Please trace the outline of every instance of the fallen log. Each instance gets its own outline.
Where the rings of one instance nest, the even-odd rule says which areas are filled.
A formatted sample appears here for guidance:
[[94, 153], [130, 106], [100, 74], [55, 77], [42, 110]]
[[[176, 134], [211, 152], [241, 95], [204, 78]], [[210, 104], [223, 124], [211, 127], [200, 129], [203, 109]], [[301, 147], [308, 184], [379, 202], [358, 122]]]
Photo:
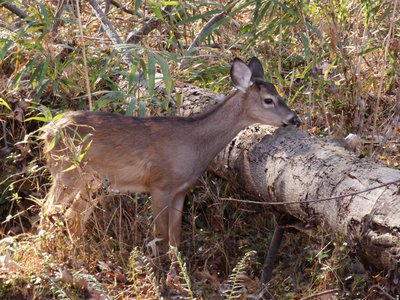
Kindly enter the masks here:
[[[343, 236], [354, 252], [365, 262], [379, 270], [394, 270], [398, 277], [400, 262], [400, 171], [386, 167], [381, 163], [359, 157], [354, 153], [345, 149], [344, 144], [341, 140], [311, 136], [305, 132], [291, 128], [276, 129], [266, 126], [253, 126], [241, 132], [215, 159], [209, 170], [257, 198], [261, 204], [270, 206], [271, 211], [290, 215], [305, 224], [326, 229], [334, 236]], [[195, 88], [186, 86], [180, 90], [184, 96], [183, 114], [190, 114], [201, 110], [205, 102], [215, 102], [209, 92]]]

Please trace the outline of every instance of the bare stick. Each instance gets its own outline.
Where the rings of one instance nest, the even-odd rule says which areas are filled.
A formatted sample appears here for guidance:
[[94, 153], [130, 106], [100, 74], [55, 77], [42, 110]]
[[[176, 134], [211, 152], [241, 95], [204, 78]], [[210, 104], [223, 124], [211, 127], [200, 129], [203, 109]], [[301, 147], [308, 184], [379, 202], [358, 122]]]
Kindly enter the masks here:
[[[143, 25], [143, 27], [136, 31], [129, 34], [129, 36], [127, 40], [127, 43], [132, 44], [136, 44], [140, 42], [143, 37], [147, 35], [161, 24], [161, 20], [157, 18], [153, 17], [147, 22]], [[170, 5], [169, 5], [163, 10], [163, 14], [169, 14], [172, 10], [174, 6]]]
[[106, 0], [105, 3], [106, 3], [105, 8], [105, 14], [108, 14], [110, 10], [110, 6], [111, 2], [110, 0]]
[[4, 149], [7, 150], [8, 150], [7, 134], [7, 127], [6, 129], [7, 121], [5, 120], [3, 121], [2, 121], [3, 137], [4, 145]]
[[18, 7], [8, 2], [11, 2], [7, 0], [0, 0], [0, 6], [2, 6], [4, 7], [15, 14], [19, 17], [23, 19], [27, 18], [28, 16], [28, 14], [24, 11]]
[[82, 51], [84, 66], [85, 78], [87, 93], [88, 94], [89, 108], [91, 111], [93, 110], [92, 103], [89, 77], [87, 65], [86, 52], [85, 43], [83, 33], [81, 18], [79, 4], [79, 0], [76, 0], [77, 11], [78, 17], [78, 21], [81, 39], [82, 45]]
[[55, 20], [53, 24], [52, 31], [52, 32], [54, 36], [57, 34], [59, 25], [60, 25], [61, 21], [61, 16], [64, 8], [67, 2], [67, 0], [60, 0], [57, 5], [55, 17]]
[[116, 30], [113, 23], [110, 21], [102, 10], [98, 3], [94, 0], [89, 0], [89, 2], [95, 12], [95, 13], [97, 17], [101, 22], [102, 27], [105, 31], [108, 37], [109, 37], [113, 44], [123, 44], [123, 42]]
[[[376, 129], [377, 123], [378, 113], [381, 97], [383, 85], [383, 81], [385, 77], [385, 69], [383, 66], [381, 73], [376, 103], [373, 122], [372, 141], [376, 135]], [[397, 12], [397, 5], [398, 1], [396, 0], [395, 0], [393, 6], [393, 13], [392, 15], [388, 33], [386, 37], [386, 44], [384, 54], [385, 61], [386, 60], [388, 56], [388, 52], [390, 43], [390, 39], [393, 31], [393, 25], [395, 22], [395, 20]], [[373, 151], [373, 143], [371, 143], [369, 151], [371, 155]]]
[[284, 217], [280, 217], [277, 221], [275, 218], [274, 227], [274, 231], [273, 236], [271, 240], [267, 255], [266, 254], [262, 272], [261, 279], [262, 283], [266, 285], [271, 279], [273, 270], [278, 253], [283, 237], [285, 229], [286, 221]]
[[400, 130], [400, 90], [399, 88], [397, 95], [397, 100], [394, 115], [393, 119], [393, 123], [394, 127]]
[[195, 48], [199, 46], [205, 37], [205, 33], [215, 24], [222, 19], [231, 11], [238, 1], [236, 1], [230, 0], [224, 7], [223, 11], [220, 13], [211, 18], [205, 25], [200, 32], [196, 38], [189, 47], [185, 54], [183, 59], [181, 63], [181, 69], [184, 69], [186, 65], [187, 61], [187, 56], [192, 53]]
[[385, 299], [393, 300], [397, 300], [398, 298], [393, 297], [386, 291], [380, 286], [377, 284], [375, 285], [374, 286], [370, 288], [370, 291], [376, 290], [379, 293], [384, 296], [385, 296]]
[[118, 8], [119, 8], [123, 11], [130, 14], [139, 16], [140, 17], [144, 16], [139, 12], [135, 12], [134, 10], [132, 10], [121, 4], [117, 1], [115, 0], [111, 0], [111, 4]]
[[57, 34], [58, 30], [58, 26], [60, 26], [61, 22], [61, 16], [65, 6], [66, 5], [68, 0], [60, 0], [57, 4], [56, 13], [54, 19], [53, 27], [51, 30], [51, 31], [54, 35], [55, 36]]
[[232, 201], [245, 203], [249, 204], [270, 205], [287, 205], [291, 204], [312, 203], [323, 202], [333, 200], [341, 199], [347, 197], [358, 195], [364, 193], [383, 187], [400, 183], [400, 180], [396, 180], [391, 182], [386, 183], [373, 187], [363, 190], [355, 192], [337, 196], [325, 198], [308, 200], [300, 201], [290, 201], [284, 202], [286, 201], [276, 202], [266, 202], [258, 201], [246, 200], [230, 198], [219, 198], [219, 200]]
[[332, 290], [328, 290], [313, 294], [309, 296], [301, 298], [301, 300], [317, 299], [321, 299], [319, 297], [324, 295], [329, 294], [335, 293], [341, 291], [338, 289], [330, 289]]

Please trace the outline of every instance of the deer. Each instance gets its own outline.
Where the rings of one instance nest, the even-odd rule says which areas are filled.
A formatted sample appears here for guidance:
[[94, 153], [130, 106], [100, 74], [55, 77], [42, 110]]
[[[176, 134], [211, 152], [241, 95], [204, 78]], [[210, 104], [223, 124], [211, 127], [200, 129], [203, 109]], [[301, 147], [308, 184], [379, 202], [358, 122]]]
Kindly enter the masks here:
[[228, 145], [239, 132], [254, 123], [258, 123], [282, 127], [289, 125], [301, 126], [301, 120], [285, 103], [273, 84], [265, 81], [262, 62], [254, 56], [247, 64], [239, 58], [235, 58], [231, 65], [230, 78], [236, 90], [213, 108], [196, 115], [186, 117], [178, 116], [143, 117], [125, 116], [121, 114], [91, 111], [82, 111], [68, 112], [46, 125], [43, 130], [44, 146], [48, 167], [53, 179], [53, 183], [45, 199], [45, 203], [42, 209], [42, 218], [51, 214], [53, 207], [60, 206], [64, 209], [68, 233], [75, 238], [81, 234], [95, 206], [93, 193], [106, 181], [113, 190], [121, 193], [134, 192], [150, 192], [154, 227], [153, 234], [158, 248], [165, 252], [168, 246], [179, 247], [181, 236], [182, 213], [186, 192], [191, 188], [221, 150]]

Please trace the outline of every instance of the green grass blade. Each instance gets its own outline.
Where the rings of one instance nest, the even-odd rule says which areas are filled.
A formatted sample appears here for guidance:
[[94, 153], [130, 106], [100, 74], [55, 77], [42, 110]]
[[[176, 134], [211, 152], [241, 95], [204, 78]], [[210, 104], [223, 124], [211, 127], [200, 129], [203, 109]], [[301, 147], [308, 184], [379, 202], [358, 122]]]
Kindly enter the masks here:
[[45, 6], [42, 1], [38, 1], [38, 4], [42, 15], [45, 22], [47, 28], [50, 28], [52, 23], [49, 16], [47, 8]]
[[12, 40], [9, 40], [5, 41], [4, 45], [0, 51], [0, 61], [3, 60], [11, 46], [12, 46], [13, 42]]
[[134, 10], [137, 15], [138, 12], [142, 1], [140, 0], [135, 0], [134, 6]]
[[136, 97], [132, 96], [131, 95], [130, 100], [128, 106], [126, 110], [125, 115], [130, 116], [132, 116], [134, 112], [135, 110], [136, 112], [137, 106], [137, 101]]
[[152, 98], [154, 97], [155, 79], [155, 74], [156, 70], [155, 65], [155, 61], [154, 56], [152, 52], [148, 52], [147, 54], [148, 60], [148, 66], [147, 64], [148, 71], [148, 90], [150, 98]]
[[164, 58], [159, 55], [156, 54], [155, 56], [158, 64], [159, 64], [160, 67], [162, 72], [165, 89], [166, 91], [167, 103], [169, 103], [172, 91], [173, 84], [170, 70], [168, 65]]
[[4, 99], [0, 97], [0, 106], [4, 106], [5, 107], [11, 111], [11, 107], [9, 105]]

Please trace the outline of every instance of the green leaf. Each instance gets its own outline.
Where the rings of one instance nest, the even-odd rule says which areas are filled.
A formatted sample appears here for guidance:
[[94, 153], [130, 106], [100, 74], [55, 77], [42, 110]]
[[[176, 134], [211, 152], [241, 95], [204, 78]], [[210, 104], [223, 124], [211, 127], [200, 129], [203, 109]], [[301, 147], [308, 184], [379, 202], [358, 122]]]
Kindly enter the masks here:
[[137, 109], [137, 101], [136, 97], [132, 96], [129, 98], [131, 98], [128, 105], [127, 110], [126, 109], [125, 115], [130, 116], [132, 116], [134, 111]]
[[43, 61], [43, 66], [40, 73], [38, 80], [38, 84], [41, 85], [43, 81], [45, 76], [46, 76], [50, 61], [50, 56], [47, 56], [44, 62]]
[[176, 22], [176, 26], [179, 26], [185, 24], [194, 22], [198, 20], [199, 19], [205, 19], [209, 16], [217, 14], [223, 11], [220, 9], [214, 9], [216, 10], [212, 10], [199, 15], [196, 15], [185, 19], [177, 23]]
[[[83, 151], [79, 156], [77, 161], [78, 163], [82, 162], [83, 159], [87, 153], [91, 145], [93, 140], [90, 140], [86, 146]], [[92, 135], [89, 135], [85, 136], [84, 140], [85, 140], [91, 136]]]
[[56, 134], [49, 144], [48, 144], [47, 148], [46, 148], [44, 153], [47, 153], [51, 151], [55, 146], [60, 139], [61, 138], [61, 134], [59, 130], [58, 131], [57, 129]]
[[389, 51], [388, 54], [391, 65], [392, 65], [395, 69], [397, 65], [396, 62], [396, 58], [393, 53]]
[[358, 55], [363, 56], [367, 54], [375, 51], [379, 49], [381, 49], [381, 47], [369, 47], [371, 48], [367, 48], [360, 52]]
[[7, 108], [11, 111], [11, 107], [9, 105], [4, 99], [0, 97], [0, 104], [1, 106], [5, 106]]
[[95, 79], [95, 84], [99, 83], [103, 78], [104, 74], [108, 71], [110, 64], [114, 58], [118, 53], [120, 51], [118, 51], [114, 49], [108, 57], [104, 65], [100, 71], [98, 75], [96, 81]]
[[163, 6], [172, 5], [176, 6], [180, 5], [179, 1], [163, 1], [162, 4]]
[[135, 0], [134, 7], [135, 14], [136, 12], [137, 14], [140, 7], [142, 1], [140, 0]]
[[254, 24], [257, 26], [259, 25], [261, 21], [265, 16], [268, 9], [270, 8], [271, 2], [267, 1], [260, 11], [257, 10], [257, 12], [259, 13], [255, 14], [254, 20]]
[[212, 34], [213, 31], [220, 26], [228, 22], [229, 22], [230, 18], [228, 15], [227, 17], [225, 17], [214, 24], [204, 32], [204, 33], [201, 40], [200, 39], [200, 43], [207, 37]]
[[50, 28], [51, 26], [51, 21], [47, 10], [45, 6], [42, 1], [38, 1], [38, 4], [43, 17], [46, 24], [47, 28]]
[[154, 13], [157, 18], [157, 19], [162, 20], [164, 19], [163, 16], [162, 12], [160, 8], [155, 6], [152, 6], [151, 9], [153, 13]]
[[163, 76], [163, 80], [167, 95], [166, 95], [168, 103], [170, 100], [170, 98], [172, 91], [173, 84], [170, 70], [168, 65], [164, 58], [157, 54], [155, 54], [156, 59], [161, 69]]
[[311, 58], [312, 54], [312, 53], [309, 42], [307, 38], [303, 32], [301, 32], [300, 35], [302, 42], [304, 46], [305, 53], [306, 59], [307, 59]]
[[44, 93], [48, 86], [51, 82], [49, 79], [46, 79], [40, 86], [40, 87], [36, 94], [35, 99], [34, 97], [35, 102], [39, 102], [39, 100], [43, 93]]
[[291, 8], [286, 5], [280, 1], [278, 0], [272, 0], [272, 2], [273, 2], [277, 5], [281, 7], [285, 12], [289, 13], [292, 17], [297, 18], [298, 16], [296, 12]]
[[67, 172], [77, 168], [76, 164], [71, 164], [71, 166], [66, 169], [65, 169], [61, 172]]
[[139, 55], [137, 54], [136, 54], [133, 59], [133, 61], [131, 65], [131, 69], [127, 77], [128, 79], [128, 93], [131, 93], [132, 89], [136, 86], [139, 81], [139, 72], [137, 72], [139, 59]]
[[150, 98], [153, 98], [154, 94], [155, 82], [155, 72], [156, 72], [154, 56], [152, 52], [148, 52], [147, 54], [148, 58], [148, 90]]
[[119, 100], [123, 98], [124, 96], [122, 92], [120, 91], [107, 91], [105, 95], [103, 96], [98, 100], [94, 103], [93, 108], [94, 110], [98, 110], [103, 107], [111, 103]]
[[140, 101], [139, 104], [139, 116], [141, 117], [145, 117], [146, 109], [146, 102], [144, 101]]
[[7, 53], [9, 49], [13, 43], [13, 41], [11, 40], [7, 40], [4, 44], [4, 45], [0, 52], [0, 61], [3, 60], [3, 59]]
[[[33, 120], [42, 122], [49, 123], [53, 118], [51, 110], [47, 107], [43, 105], [41, 105], [35, 108], [35, 109], [39, 111], [37, 116], [30, 117], [26, 119], [25, 118], [25, 122]], [[61, 115], [57, 115], [54, 119], [59, 118], [65, 114], [59, 114]]]

